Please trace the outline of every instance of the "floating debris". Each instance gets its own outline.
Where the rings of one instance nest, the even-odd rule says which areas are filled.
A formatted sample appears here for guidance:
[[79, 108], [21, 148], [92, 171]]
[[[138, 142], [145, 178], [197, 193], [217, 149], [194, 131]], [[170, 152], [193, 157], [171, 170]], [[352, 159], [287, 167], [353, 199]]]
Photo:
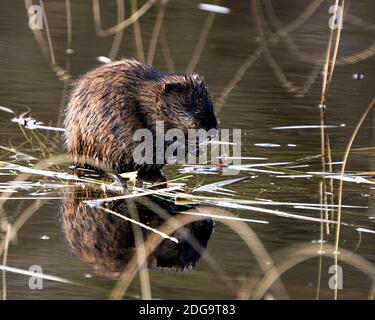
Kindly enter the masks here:
[[165, 192], [178, 190], [182, 190], [184, 188], [180, 185], [176, 185], [171, 187], [161, 189], [149, 190], [140, 189], [142, 192], [123, 195], [114, 197], [100, 199], [90, 200], [86, 200], [82, 202], [85, 203], [91, 206], [97, 206], [97, 204], [104, 202], [106, 202], [120, 200], [132, 198], [139, 197], [156, 194], [161, 194]]
[[255, 145], [255, 146], [268, 148], [272, 148], [281, 147], [281, 145], [280, 144], [266, 143], [257, 143], [253, 145]]
[[62, 172], [58, 172], [46, 170], [36, 169], [31, 168], [15, 164], [5, 162], [5, 166], [1, 167], [0, 166], [0, 170], [15, 170], [23, 173], [27, 173], [46, 176], [66, 180], [70, 180], [87, 181], [87, 180], [79, 178], [77, 176]]
[[186, 165], [178, 170], [182, 173], [192, 173], [196, 174], [213, 175], [218, 175], [218, 170], [219, 172], [220, 168], [219, 166], [214, 166], [210, 165], [206, 166], [196, 165], [194, 166], [190, 165]]
[[333, 179], [345, 181], [349, 182], [370, 184], [375, 184], [375, 182], [369, 180], [363, 177], [359, 176], [346, 175], [342, 176], [341, 174], [332, 174], [324, 172], [308, 172], [306, 173], [311, 174], [323, 176], [328, 179]]
[[15, 112], [11, 109], [7, 107], [1, 106], [0, 105], [0, 110], [8, 113], [15, 114]]
[[330, 128], [336, 128], [339, 126], [329, 125], [322, 125], [324, 126], [318, 125], [301, 125], [299, 126], [286, 126], [274, 127], [271, 129], [276, 130], [286, 130], [303, 129], [313, 129]]
[[44, 126], [42, 122], [37, 121], [37, 120], [30, 117], [26, 118], [21, 117], [19, 118], [15, 117], [17, 118], [13, 118], [11, 121], [19, 124], [23, 126], [28, 129], [34, 130], [35, 129], [39, 129], [55, 131], [61, 131], [65, 132], [66, 130], [67, 129], [49, 126]]
[[[246, 204], [261, 205], [284, 206], [304, 206], [317, 207], [321, 208], [323, 204], [317, 203], [308, 203], [290, 202], [286, 202], [274, 201], [270, 199], [249, 200], [245, 199], [220, 198], [211, 197], [196, 195], [185, 193], [179, 193], [175, 194], [170, 194], [176, 199], [181, 198], [186, 199], [197, 200], [203, 202], [207, 201], [212, 202], [219, 201], [238, 204]], [[343, 205], [340, 207], [344, 208], [368, 209], [368, 206]], [[336, 208], [340, 206], [332, 204], [328, 204], [323, 206], [326, 208]]]
[[294, 206], [295, 209], [303, 209], [312, 210], [321, 211], [321, 210], [333, 212], [335, 211], [334, 209], [330, 209], [328, 208], [324, 205], [322, 205], [319, 209], [319, 207], [303, 206]]
[[201, 2], [198, 6], [199, 9], [203, 11], [214, 12], [212, 13], [228, 14], [230, 13], [230, 9], [229, 8], [217, 5], [208, 4], [202, 3]]
[[262, 169], [250, 168], [239, 166], [230, 166], [229, 168], [234, 170], [243, 171], [247, 171], [263, 173], [275, 174], [285, 174], [285, 172], [279, 171], [268, 170]]
[[[236, 167], [250, 168], [259, 167], [269, 167], [285, 165], [293, 163], [291, 162], [275, 162], [273, 163], [260, 163], [252, 164], [236, 165]], [[231, 167], [233, 166], [228, 166]]]
[[17, 268], [12, 267], [8, 266], [0, 265], [0, 270], [4, 270], [8, 272], [11, 272], [24, 275], [31, 277], [54, 281], [58, 282], [67, 283], [72, 283], [71, 281], [60, 277], [48, 275], [43, 273], [34, 272]]
[[257, 220], [244, 218], [236, 217], [221, 215], [211, 214], [207, 214], [199, 212], [182, 211], [181, 213], [189, 215], [194, 215], [207, 217], [219, 219], [237, 221], [241, 221], [255, 223], [265, 224], [269, 224], [269, 222], [265, 220]]
[[360, 228], [356, 228], [356, 230], [360, 232], [371, 233], [375, 234], [375, 231], [364, 228], [358, 227]]
[[5, 151], [11, 152], [16, 154], [12, 156], [9, 157], [14, 159], [17, 161], [28, 161], [26, 162], [33, 160], [37, 160], [36, 158], [21, 152], [20, 152], [13, 148], [10, 148], [0, 145], [0, 149], [7, 150]]
[[294, 168], [301, 168], [310, 167], [310, 165], [306, 164], [302, 165], [288, 166], [287, 168], [291, 169]]
[[19, 154], [16, 154], [9, 157], [17, 161], [24, 162], [29, 162], [33, 160], [36, 160], [36, 158], [31, 156]]
[[219, 144], [220, 145], [237, 145], [237, 143], [225, 141], [211, 140], [209, 141], [205, 141], [199, 144], [200, 145]]
[[193, 190], [193, 192], [210, 192], [218, 190], [229, 192], [231, 191], [223, 188], [221, 187], [226, 186], [243, 180], [247, 178], [248, 177], [242, 177], [240, 178], [232, 179], [209, 184], [207, 185], [201, 186]]
[[100, 63], [104, 64], [108, 64], [112, 62], [113, 61], [109, 58], [104, 56], [98, 56], [96, 60]]
[[[332, 220], [318, 218], [300, 215], [294, 214], [289, 213], [277, 210], [268, 209], [245, 205], [220, 201], [214, 203], [219, 206], [224, 207], [236, 209], [240, 209], [266, 213], [282, 217], [290, 218], [294, 219], [320, 223], [322, 222], [326, 222], [334, 224], [337, 224], [337, 222]], [[344, 225], [348, 225], [349, 224], [343, 223], [340, 224]]]
[[262, 157], [238, 157], [224, 156], [220, 156], [218, 157], [217, 158], [217, 159], [230, 160], [268, 160], [268, 158]]
[[312, 240], [311, 243], [318, 244], [324, 243], [323, 244], [327, 242], [324, 240]]
[[314, 176], [312, 175], [307, 175], [301, 174], [299, 175], [288, 175], [276, 176], [276, 178], [288, 178], [292, 179], [297, 178], [311, 178]]

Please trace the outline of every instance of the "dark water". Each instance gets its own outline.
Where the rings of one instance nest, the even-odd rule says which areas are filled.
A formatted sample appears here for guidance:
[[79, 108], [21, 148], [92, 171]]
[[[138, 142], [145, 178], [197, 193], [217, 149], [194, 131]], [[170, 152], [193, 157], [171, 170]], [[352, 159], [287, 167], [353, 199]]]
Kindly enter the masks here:
[[[316, 125], [320, 124], [319, 105], [323, 77], [318, 71], [310, 87], [301, 96], [290, 90], [290, 83], [302, 88], [318, 61], [324, 56], [329, 36], [328, 19], [329, 1], [323, 1], [315, 13], [287, 37], [268, 43], [269, 53], [263, 52], [258, 59], [251, 57], [263, 42], [257, 29], [254, 9], [250, 1], [222, 1], [221, 5], [231, 8], [230, 14], [216, 14], [194, 70], [203, 76], [215, 98], [219, 99], [233, 79], [238, 80], [228, 94], [219, 114], [222, 128], [242, 128], [242, 157], [266, 157], [268, 162], [293, 162], [307, 158], [302, 164], [310, 166], [296, 169], [298, 174], [321, 171], [320, 159], [315, 157], [320, 154], [320, 129], [273, 130], [274, 127]], [[43, 290], [29, 290], [27, 276], [7, 272], [7, 298], [12, 299], [103, 299], [108, 297], [116, 282], [98, 274], [72, 254], [63, 234], [59, 212], [60, 201], [51, 199], [41, 206], [22, 227], [9, 248], [7, 265], [26, 270], [32, 265], [40, 265], [45, 273], [80, 282], [81, 286], [45, 281]], [[28, 25], [28, 18], [23, 1], [4, 1], [0, 2], [0, 105], [14, 109], [19, 114], [30, 108], [32, 117], [56, 127], [64, 90], [64, 83], [51, 65], [50, 55], [45, 56]], [[344, 22], [337, 62], [328, 94], [326, 125], [336, 126], [327, 130], [331, 144], [333, 162], [341, 161], [345, 147], [356, 124], [373, 97], [375, 76], [373, 50], [367, 50], [374, 42], [375, 19], [373, 15], [375, 4], [372, 0], [346, 3], [348, 18]], [[96, 57], [109, 55], [114, 36], [102, 37], [96, 35], [91, 1], [72, 1], [72, 55], [67, 55], [67, 21], [64, 1], [44, 1], [56, 62], [75, 79], [98, 64]], [[162, 70], [174, 69], [183, 73], [194, 58], [198, 41], [207, 24], [208, 13], [198, 9], [198, 1], [168, 1], [160, 35], [157, 43], [153, 65]], [[237, 297], [203, 259], [194, 271], [184, 272], [150, 270], [152, 297], [160, 299], [231, 299]], [[236, 197], [251, 200], [268, 200], [284, 202], [319, 203], [319, 178], [284, 178], [272, 173], [251, 173], [243, 171], [238, 176], [254, 176], [227, 188], [237, 192]], [[274, 216], [266, 213], [232, 209], [232, 213], [241, 217], [266, 220], [268, 224], [249, 224], [271, 256], [277, 260], [279, 250], [288, 248], [292, 251], [298, 245], [307, 247], [320, 239], [321, 223]], [[238, 234], [219, 221], [215, 221], [214, 231], [206, 248], [237, 289], [250, 276], [259, 277], [261, 273], [255, 258]], [[334, 263], [333, 258], [324, 257], [320, 266], [316, 256], [289, 269], [281, 278], [291, 299], [314, 299], [317, 293], [319, 270], [321, 274], [320, 299], [330, 299], [334, 295], [328, 285], [329, 269]], [[342, 208], [342, 221], [374, 231], [373, 184], [346, 182], [344, 186], [343, 204], [361, 206], [365, 208]], [[0, 112], [0, 146], [15, 148], [40, 160], [64, 152], [58, 132], [39, 131], [41, 141], [46, 144], [48, 152], [44, 155], [26, 143], [20, 128], [10, 121], [12, 115]], [[264, 20], [265, 35], [269, 40], [280, 26], [292, 24], [309, 5], [318, 1], [271, 1], [261, 1], [260, 17]], [[347, 167], [348, 172], [355, 173], [373, 171], [373, 112], [369, 113], [356, 137]], [[374, 233], [358, 232], [355, 227], [342, 226], [339, 246], [371, 262], [375, 264]], [[340, 263], [343, 269], [344, 289], [339, 291], [339, 298], [366, 299], [371, 288], [371, 280], [362, 272], [346, 263]], [[158, 4], [139, 19], [144, 51], [147, 56], [158, 10]], [[116, 58], [138, 56], [133, 26], [126, 28]], [[12, 223], [35, 201], [10, 199], [4, 206], [8, 222]], [[108, 28], [117, 22], [116, 1], [101, 1], [102, 28]], [[61, 197], [60, 191], [35, 187], [12, 193], [13, 198], [29, 197], [37, 191], [40, 196]], [[197, 175], [188, 184], [193, 187], [234, 177]], [[268, 206], [290, 213], [320, 218], [320, 211], [288, 207]], [[136, 277], [125, 297], [140, 297], [140, 277]], [[28, 166], [23, 162], [8, 158], [13, 154], [1, 149], [0, 159]], [[331, 225], [331, 233], [323, 235], [326, 243], [335, 244], [334, 229]], [[175, 177], [178, 167], [170, 166], [165, 169], [167, 177]], [[6, 183], [16, 178], [3, 170], [0, 181]], [[130, 3], [125, 1], [125, 16], [130, 16]], [[353, 80], [355, 73], [363, 73], [364, 80]], [[338, 180], [334, 180], [335, 204], [337, 200]], [[42, 176], [32, 176], [28, 181], [41, 182]], [[333, 165], [333, 172], [339, 172], [341, 165]], [[241, 69], [250, 60], [254, 60], [250, 67]], [[366, 22], [355, 24], [354, 16]], [[352, 56], [363, 51], [367, 51], [356, 59]]]

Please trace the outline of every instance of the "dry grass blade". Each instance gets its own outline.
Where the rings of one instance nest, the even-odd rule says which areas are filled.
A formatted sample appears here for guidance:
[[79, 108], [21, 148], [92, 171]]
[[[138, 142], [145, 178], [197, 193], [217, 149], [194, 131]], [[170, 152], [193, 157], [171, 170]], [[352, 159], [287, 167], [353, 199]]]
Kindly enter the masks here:
[[99, 206], [97, 206], [97, 208], [116, 216], [122, 219], [126, 220], [139, 226], [145, 229], [160, 235], [162, 238], [171, 240], [172, 241], [176, 243], [178, 243], [178, 241], [175, 237], [171, 237], [166, 234], [148, 226], [138, 221], [131, 218], [127, 217], [112, 210]]
[[[6, 267], [7, 265], [7, 261], [9, 245], [11, 230], [11, 226], [8, 222], [7, 229], [5, 240], [5, 248], [3, 256], [3, 266]], [[6, 268], [4, 268], [2, 274], [3, 295], [3, 300], [6, 300], [7, 298], [7, 292], [6, 273]]]
[[[274, 268], [270, 268], [264, 277], [258, 281], [256, 285], [251, 292], [244, 293], [246, 297], [250, 297], [254, 299], [261, 299], [268, 290], [275, 280], [279, 279], [279, 277], [296, 265], [312, 258], [322, 256], [326, 256], [331, 257], [336, 256], [335, 247], [327, 244], [325, 244], [325, 248], [323, 252], [320, 251], [320, 246], [315, 245], [309, 246], [303, 244], [298, 248], [284, 249], [279, 252], [278, 256], [282, 257], [281, 261], [275, 264]], [[359, 270], [369, 276], [373, 283], [375, 282], [375, 269], [374, 265], [362, 257], [358, 255], [341, 248], [340, 249], [340, 260], [351, 265]]]
[[72, 282], [71, 281], [60, 277], [49, 275], [47, 274], [34, 272], [21, 269], [3, 265], [0, 265], [0, 270], [5, 270], [3, 271], [11, 272], [28, 276], [42, 279], [47, 280], [64, 283], [72, 284]]
[[[254, 255], [262, 271], [264, 272], [269, 269], [270, 265], [272, 265], [271, 259], [256, 235], [249, 227], [247, 224], [239, 221], [231, 221], [223, 220], [222, 222], [226, 224], [239, 234], [249, 247], [251, 251]], [[139, 262], [137, 258], [133, 258], [123, 272], [115, 287], [108, 298], [113, 299], [120, 299], [125, 294], [127, 289], [137, 272], [138, 268], [137, 266]], [[165, 224], [158, 230], [165, 233], [170, 234], [179, 228], [187, 224], [207, 218], [194, 215], [179, 215], [165, 222]], [[146, 257], [160, 244], [161, 239], [153, 234], [147, 239], [144, 245]], [[275, 288], [278, 295], [282, 298], [287, 297], [287, 294], [281, 282], [280, 281]], [[214, 208], [209, 209], [204, 207], [199, 209], [199, 211], [213, 211], [219, 214], [221, 209]]]
[[[356, 137], [358, 132], [367, 116], [370, 111], [373, 107], [375, 103], [375, 96], [362, 115], [354, 130], [346, 147], [342, 162], [343, 162], [341, 169], [341, 173], [340, 174], [342, 179], [339, 180], [338, 197], [337, 225], [336, 229], [335, 246], [336, 250], [338, 250], [340, 237], [340, 231], [341, 213], [343, 190], [343, 184], [344, 180], [343, 179], [345, 172], [346, 166], [353, 143]], [[335, 288], [334, 297], [336, 300], [338, 296], [337, 288]], [[338, 257], [336, 253], [335, 258], [335, 265], [337, 266], [338, 261]]]
[[138, 19], [144, 15], [154, 4], [157, 0], [149, 0], [140, 8], [136, 11], [132, 13], [132, 14], [129, 18], [124, 20], [116, 25], [106, 30], [101, 29], [100, 7], [99, 0], [93, 0], [93, 8], [94, 18], [97, 35], [104, 37], [109, 36], [112, 34], [118, 33], [119, 31], [123, 30], [138, 21]]

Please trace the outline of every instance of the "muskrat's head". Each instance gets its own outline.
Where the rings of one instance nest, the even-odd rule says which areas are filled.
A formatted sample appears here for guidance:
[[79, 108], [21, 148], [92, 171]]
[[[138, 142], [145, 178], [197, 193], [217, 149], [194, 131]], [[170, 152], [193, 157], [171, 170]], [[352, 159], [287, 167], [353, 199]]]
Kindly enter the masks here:
[[162, 109], [165, 114], [165, 129], [178, 129], [183, 130], [186, 134], [188, 129], [202, 129], [207, 131], [218, 128], [218, 123], [214, 113], [213, 102], [209, 94], [206, 86], [203, 80], [198, 75], [194, 74], [192, 75], [188, 75], [167, 77], [164, 84]]

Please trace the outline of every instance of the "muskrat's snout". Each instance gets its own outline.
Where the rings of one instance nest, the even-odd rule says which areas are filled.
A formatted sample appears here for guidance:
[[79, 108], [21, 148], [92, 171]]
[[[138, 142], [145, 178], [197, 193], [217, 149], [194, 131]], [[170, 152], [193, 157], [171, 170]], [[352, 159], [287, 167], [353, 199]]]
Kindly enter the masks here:
[[219, 128], [219, 123], [214, 113], [213, 112], [210, 118], [210, 123], [211, 129], [213, 129], [218, 130]]
[[207, 131], [211, 130], [212, 129], [218, 130], [219, 128], [219, 123], [213, 111], [209, 110], [206, 114], [203, 120], [201, 120], [201, 128]]

